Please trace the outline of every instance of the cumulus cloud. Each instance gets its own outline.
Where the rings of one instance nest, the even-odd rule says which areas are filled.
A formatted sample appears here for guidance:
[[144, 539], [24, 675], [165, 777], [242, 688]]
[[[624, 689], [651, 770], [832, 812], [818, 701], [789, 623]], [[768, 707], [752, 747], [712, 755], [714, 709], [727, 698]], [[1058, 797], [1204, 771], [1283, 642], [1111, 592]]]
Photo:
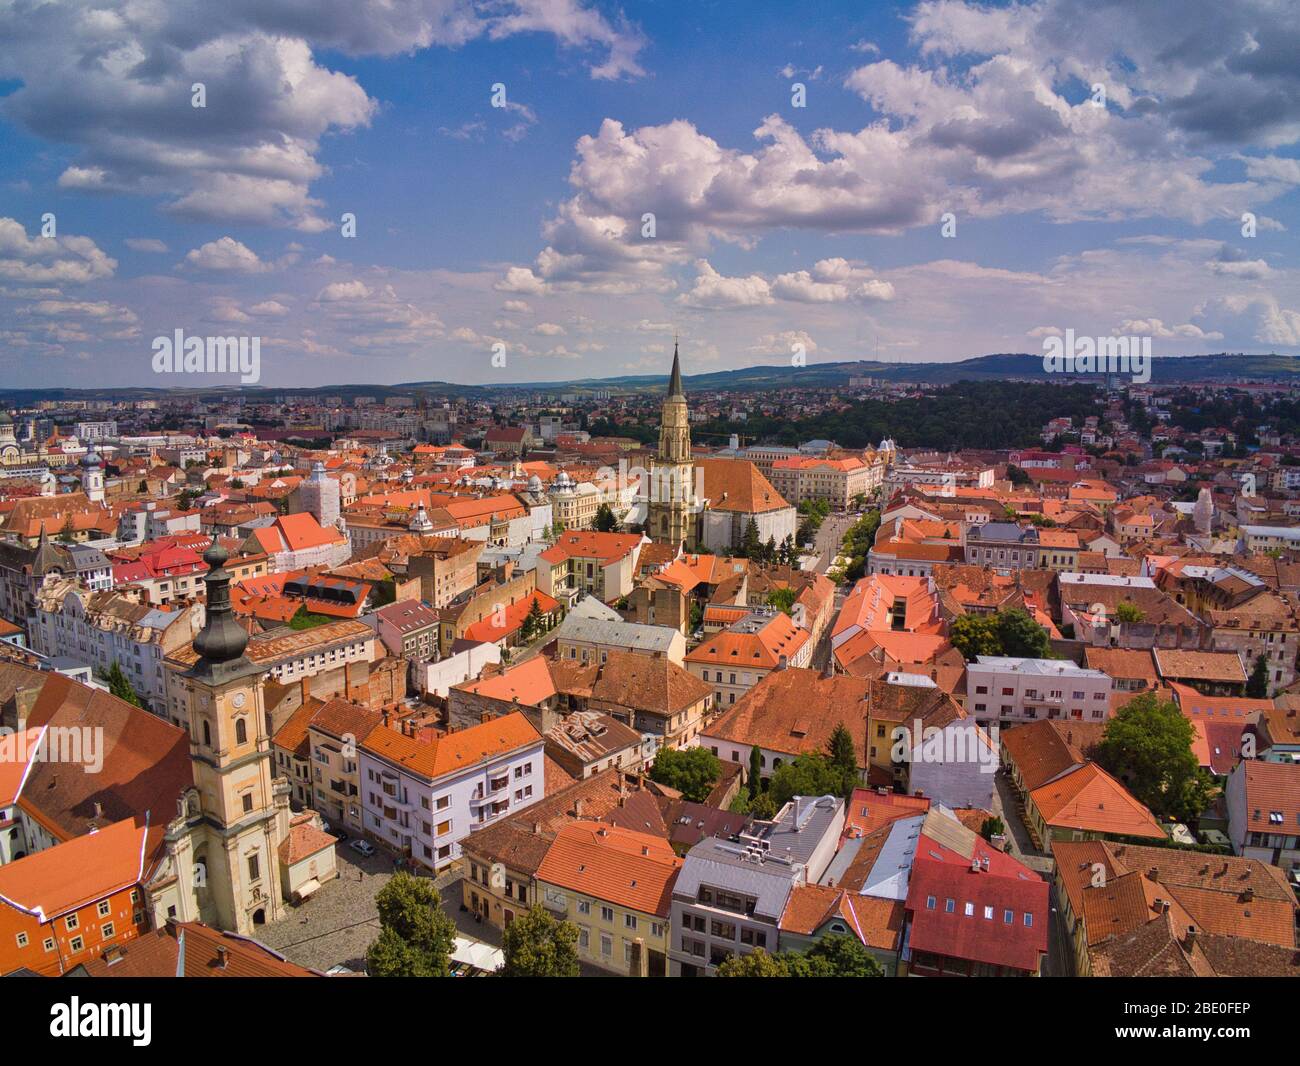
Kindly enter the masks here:
[[116, 270], [117, 262], [101, 250], [91, 238], [79, 236], [43, 237], [38, 235], [29, 238], [23, 225], [11, 218], [0, 218], [0, 278], [30, 283], [83, 283], [111, 277]]
[[[3, 115], [43, 139], [74, 146], [78, 155], [58, 179], [61, 188], [94, 192], [131, 192], [161, 199], [166, 210], [191, 219], [284, 226], [315, 233], [329, 226], [309, 188], [324, 171], [316, 156], [323, 136], [368, 125], [378, 106], [353, 76], [326, 68], [315, 53], [331, 49], [354, 55], [393, 55], [436, 46], [454, 47], [482, 38], [497, 40], [523, 33], [550, 34], [567, 49], [589, 53], [592, 78], [609, 79], [641, 76], [638, 54], [646, 42], [626, 20], [615, 24], [581, 0], [501, 0], [487, 5], [464, 0], [398, 0], [380, 5], [327, 0], [305, 5], [296, 0], [233, 0], [216, 6], [201, 0], [178, 0], [164, 5], [113, 0], [87, 5], [72, 0], [0, 6], [0, 76], [20, 83], [0, 104]], [[207, 106], [192, 107], [192, 85], [203, 84]]]
[[261, 273], [272, 269], [270, 265], [262, 260], [254, 251], [235, 239], [226, 236], [193, 249], [186, 254], [183, 265], [190, 269], [236, 274], [250, 274]]
[[762, 306], [773, 302], [770, 285], [765, 279], [756, 274], [745, 277], [726, 277], [721, 275], [704, 259], [695, 262], [698, 272], [692, 290], [677, 297], [679, 302], [690, 307], [719, 310]]

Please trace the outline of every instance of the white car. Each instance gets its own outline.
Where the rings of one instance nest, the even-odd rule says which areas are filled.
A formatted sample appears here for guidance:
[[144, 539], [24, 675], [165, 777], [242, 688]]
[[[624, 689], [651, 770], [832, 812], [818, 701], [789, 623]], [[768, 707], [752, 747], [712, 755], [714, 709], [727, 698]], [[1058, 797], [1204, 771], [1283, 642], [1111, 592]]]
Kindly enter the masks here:
[[363, 839], [358, 838], [350, 841], [348, 846], [353, 850], [362, 856], [369, 857], [374, 855], [376, 850], [375, 847]]

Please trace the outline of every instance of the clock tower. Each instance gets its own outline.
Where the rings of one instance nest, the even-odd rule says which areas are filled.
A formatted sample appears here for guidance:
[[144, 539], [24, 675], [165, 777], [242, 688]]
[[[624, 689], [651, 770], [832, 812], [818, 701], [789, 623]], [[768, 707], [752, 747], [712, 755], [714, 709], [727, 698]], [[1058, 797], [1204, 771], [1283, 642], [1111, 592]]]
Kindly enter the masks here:
[[288, 835], [289, 783], [275, 778], [263, 699], [263, 670], [244, 655], [249, 636], [234, 617], [230, 604], [230, 573], [223, 568], [228, 554], [215, 542], [202, 557], [209, 566], [205, 625], [193, 642], [199, 660], [179, 677], [186, 696], [194, 789], [185, 801], [181, 830], [174, 842], [175, 868], [183, 887], [181, 895], [197, 913], [186, 916], [246, 935], [254, 926], [281, 918], [284, 908], [279, 882], [279, 845]]

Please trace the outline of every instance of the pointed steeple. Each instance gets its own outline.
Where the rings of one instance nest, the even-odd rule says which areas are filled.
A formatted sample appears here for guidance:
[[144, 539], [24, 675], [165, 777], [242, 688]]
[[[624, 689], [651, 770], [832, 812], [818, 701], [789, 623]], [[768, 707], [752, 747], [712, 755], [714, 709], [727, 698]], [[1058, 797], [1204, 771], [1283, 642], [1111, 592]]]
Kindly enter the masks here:
[[667, 395], [671, 397], [684, 396], [684, 392], [681, 375], [677, 338], [675, 336], [674, 349], [674, 356]]

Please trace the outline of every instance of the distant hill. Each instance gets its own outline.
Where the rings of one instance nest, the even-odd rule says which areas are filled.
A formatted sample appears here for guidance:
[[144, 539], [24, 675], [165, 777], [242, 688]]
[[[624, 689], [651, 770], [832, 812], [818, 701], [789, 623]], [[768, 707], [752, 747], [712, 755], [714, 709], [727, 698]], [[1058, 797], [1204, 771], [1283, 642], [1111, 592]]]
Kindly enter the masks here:
[[[1058, 380], [1062, 376], [1045, 374], [1039, 354], [989, 354], [957, 362], [888, 363], [868, 360], [814, 363], [802, 368], [786, 364], [754, 366], [683, 376], [688, 391], [762, 390], [846, 386], [852, 377], [870, 377], [890, 382], [942, 385], [964, 380]], [[540, 382], [501, 383], [487, 386], [435, 381], [406, 382], [394, 385], [356, 384], [323, 386], [168, 389], [141, 387], [92, 389], [58, 388], [32, 389], [0, 388], [0, 397], [19, 405], [44, 400], [100, 398], [117, 399], [242, 396], [252, 400], [271, 395], [298, 396], [327, 394], [352, 399], [363, 394], [380, 398], [429, 392], [451, 397], [488, 395], [505, 392], [582, 395], [602, 391], [624, 394], [663, 389], [667, 374]], [[1300, 358], [1280, 355], [1217, 354], [1153, 359], [1151, 382], [1158, 385], [1195, 381], [1300, 382]]]

